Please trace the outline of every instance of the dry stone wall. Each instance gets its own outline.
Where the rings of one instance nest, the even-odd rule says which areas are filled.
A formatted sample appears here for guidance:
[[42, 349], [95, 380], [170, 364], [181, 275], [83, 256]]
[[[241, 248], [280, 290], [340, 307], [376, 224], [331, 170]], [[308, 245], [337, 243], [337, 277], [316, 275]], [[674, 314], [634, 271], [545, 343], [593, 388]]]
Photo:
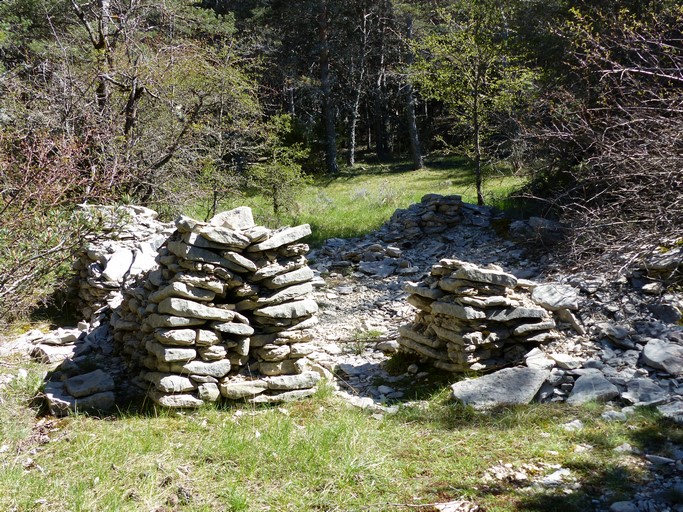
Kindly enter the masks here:
[[141, 206], [83, 206], [84, 214], [95, 222], [101, 222], [103, 226], [103, 234], [92, 240], [77, 256], [73, 266], [77, 273], [72, 285], [78, 308], [84, 319], [92, 319], [107, 308], [115, 309], [120, 305], [122, 298], [122, 289], [156, 266], [156, 252], [175, 229], [172, 223], [163, 223], [157, 220], [157, 212]]
[[298, 242], [311, 232], [308, 225], [271, 230], [254, 224], [251, 209], [244, 207], [217, 215], [207, 223], [181, 216], [175, 223], [176, 230], [158, 251], [158, 267], [125, 292], [122, 305], [111, 317], [115, 339], [134, 367], [139, 368], [141, 380], [150, 388], [149, 397], [160, 405], [171, 407], [195, 407], [221, 399], [246, 399], [254, 403], [289, 401], [313, 394], [320, 375], [306, 357], [313, 350], [309, 328], [316, 324], [318, 307], [312, 296], [314, 274], [307, 265], [308, 245]]
[[403, 351], [415, 353], [431, 361], [436, 367], [453, 372], [476, 370], [488, 371], [520, 362], [529, 351], [538, 345], [558, 339], [561, 335], [559, 328], [573, 326], [577, 331], [581, 329], [570, 310], [577, 308], [578, 295], [572, 287], [558, 284], [540, 285], [517, 278], [494, 264], [483, 267], [455, 259], [443, 259], [432, 267], [430, 275], [420, 283], [407, 283], [408, 300], [418, 311], [412, 323], [400, 327], [398, 341]]

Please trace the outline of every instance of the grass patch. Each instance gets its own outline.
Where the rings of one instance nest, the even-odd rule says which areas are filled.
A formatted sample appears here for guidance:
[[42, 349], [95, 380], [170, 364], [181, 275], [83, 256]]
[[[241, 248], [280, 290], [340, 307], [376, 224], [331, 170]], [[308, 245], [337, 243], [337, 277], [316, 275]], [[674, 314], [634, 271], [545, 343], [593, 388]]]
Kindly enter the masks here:
[[[152, 410], [146, 414], [124, 414], [105, 420], [81, 416], [59, 420], [38, 417], [29, 400], [37, 381], [29, 379], [0, 391], [0, 445], [6, 446], [0, 454], [0, 510], [69, 510], [132, 511], [143, 510], [214, 511], [405, 510], [427, 504], [466, 498], [488, 511], [544, 510], [593, 510], [592, 500], [606, 492], [623, 497], [644, 477], [642, 466], [631, 456], [613, 451], [624, 441], [649, 453], [659, 453], [667, 443], [680, 442], [680, 431], [648, 410], [638, 413], [626, 423], [606, 422], [590, 407], [574, 409], [564, 405], [535, 405], [502, 409], [485, 415], [450, 403], [447, 388], [436, 389], [425, 401], [402, 407], [396, 415], [375, 416], [348, 406], [324, 388], [312, 399], [280, 407], [209, 407], [198, 412], [183, 414]], [[558, 467], [568, 468], [578, 485], [570, 494], [534, 488], [528, 482], [492, 477], [492, 468], [504, 464], [527, 473], [530, 479], [549, 475]], [[583, 430], [568, 433], [560, 425], [578, 417], [586, 424]], [[590, 446], [589, 451], [576, 451], [578, 446]], [[41, 375], [36, 366], [31, 375]]]
[[[348, 238], [362, 236], [378, 228], [389, 219], [396, 209], [404, 208], [421, 200], [426, 193], [453, 194], [462, 195], [465, 202], [476, 202], [476, 191], [471, 167], [466, 159], [452, 156], [428, 158], [424, 170], [413, 171], [407, 163], [383, 164], [360, 164], [352, 169], [344, 169], [335, 177], [318, 177], [312, 185], [304, 187], [297, 195], [296, 203], [291, 205], [290, 212], [275, 218], [266, 199], [259, 195], [247, 195], [222, 202], [219, 209], [229, 209], [241, 205], [247, 205], [253, 209], [257, 222], [274, 227], [286, 224], [310, 223], [313, 233], [308, 241], [314, 245], [319, 245], [328, 238]], [[501, 205], [508, 194], [522, 184], [523, 180], [509, 174], [490, 172], [485, 185], [485, 194], [490, 205]], [[195, 211], [188, 214], [203, 218], [206, 212]]]

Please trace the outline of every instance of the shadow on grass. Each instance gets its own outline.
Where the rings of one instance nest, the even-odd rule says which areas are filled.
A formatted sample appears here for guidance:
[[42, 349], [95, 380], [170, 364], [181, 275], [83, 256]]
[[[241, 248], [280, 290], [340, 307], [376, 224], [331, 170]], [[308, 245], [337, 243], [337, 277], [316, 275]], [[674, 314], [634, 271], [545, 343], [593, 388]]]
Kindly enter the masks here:
[[438, 171], [446, 171], [439, 177], [431, 178], [426, 181], [458, 180], [453, 184], [473, 184], [474, 180], [472, 163], [465, 157], [437, 157], [433, 159], [427, 159], [424, 170], [415, 170], [410, 163], [403, 161], [393, 163], [375, 164], [359, 164], [352, 168], [345, 168], [335, 175], [319, 175], [314, 178], [315, 184], [321, 187], [327, 187], [336, 182], [347, 182], [365, 176], [390, 176], [403, 175], [407, 176], [427, 170]]

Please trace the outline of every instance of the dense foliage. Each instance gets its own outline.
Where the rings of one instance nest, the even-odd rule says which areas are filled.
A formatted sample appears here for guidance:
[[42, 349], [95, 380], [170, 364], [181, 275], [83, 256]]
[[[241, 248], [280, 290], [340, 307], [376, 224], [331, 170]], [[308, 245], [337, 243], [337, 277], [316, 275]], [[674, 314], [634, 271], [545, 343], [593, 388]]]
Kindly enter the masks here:
[[169, 215], [192, 206], [211, 213], [224, 197], [256, 190], [266, 195], [277, 213], [291, 206], [291, 193], [314, 173], [335, 175], [342, 164], [408, 158], [415, 170], [423, 166], [423, 152], [456, 151], [472, 159], [480, 204], [486, 200], [484, 177], [500, 169], [528, 173], [532, 182], [524, 192], [547, 204], [546, 211], [577, 227], [572, 247], [576, 256], [613, 249], [619, 240], [680, 237], [682, 172], [681, 105], [683, 78], [683, 9], [676, 1], [496, 0], [307, 0], [296, 2], [273, 0], [206, 0], [200, 4], [178, 0], [158, 3], [147, 0], [3, 0], [0, 5], [0, 311], [5, 317], [18, 295], [16, 284], [47, 283], [86, 228], [70, 221], [73, 205], [86, 202], [133, 201], [150, 205]]

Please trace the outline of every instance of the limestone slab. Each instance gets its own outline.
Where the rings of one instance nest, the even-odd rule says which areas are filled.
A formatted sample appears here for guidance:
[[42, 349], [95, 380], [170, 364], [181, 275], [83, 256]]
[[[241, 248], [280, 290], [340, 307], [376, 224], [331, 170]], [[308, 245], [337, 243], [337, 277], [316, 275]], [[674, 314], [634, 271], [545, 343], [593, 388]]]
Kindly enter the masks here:
[[242, 381], [232, 382], [228, 381], [220, 384], [220, 393], [226, 398], [235, 400], [237, 399], [253, 397], [262, 393], [268, 389], [268, 383], [264, 380], [254, 380], [250, 381]]
[[530, 403], [550, 374], [549, 370], [544, 370], [529, 368], [507, 368], [479, 378], [457, 382], [451, 386], [453, 397], [458, 400], [477, 409], [484, 409], [498, 406]]
[[605, 402], [619, 396], [619, 391], [617, 387], [611, 383], [599, 372], [592, 372], [580, 376], [576, 381], [569, 397], [566, 402], [573, 405], [582, 404], [591, 401]]
[[209, 306], [185, 299], [173, 298], [167, 298], [162, 301], [158, 307], [160, 313], [164, 313], [169, 315], [206, 320], [213, 320], [229, 322], [235, 317], [234, 312], [226, 309], [213, 307]]
[[102, 277], [105, 281], [117, 283], [121, 282], [123, 278], [128, 272], [133, 262], [134, 254], [128, 249], [122, 248], [113, 253], [107, 262], [104, 272], [102, 273]]
[[154, 385], [157, 390], [167, 393], [184, 393], [194, 391], [196, 387], [192, 380], [185, 376], [166, 373], [154, 372], [145, 373], [144, 379]]
[[190, 361], [196, 357], [196, 350], [192, 348], [183, 348], [166, 346], [152, 340], [148, 340], [145, 345], [145, 347], [149, 353], [154, 355], [158, 361], [170, 363]]
[[65, 381], [65, 390], [74, 397], [79, 398], [95, 394], [115, 390], [115, 384], [113, 378], [107, 373], [100, 369], [81, 375], [73, 376]]
[[175, 408], [197, 408], [204, 405], [204, 401], [190, 394], [167, 394], [154, 390], [147, 394], [155, 403], [164, 407]]
[[296, 284], [307, 282], [314, 278], [314, 272], [307, 266], [274, 277], [263, 282], [263, 286], [270, 289], [277, 289]]
[[305, 224], [294, 227], [286, 228], [273, 232], [267, 240], [250, 246], [247, 250], [249, 252], [265, 251], [269, 250], [276, 249], [287, 244], [290, 244], [302, 238], [311, 234], [311, 230], [309, 224]]
[[683, 375], [683, 346], [657, 339], [650, 339], [643, 349], [641, 357], [644, 363], [654, 368], [663, 370], [675, 376]]
[[576, 289], [570, 286], [552, 283], [550, 284], [542, 284], [535, 287], [531, 297], [534, 302], [551, 311], [556, 311], [564, 309], [574, 310], [578, 309], [578, 293]]
[[215, 292], [202, 288], [198, 288], [186, 283], [180, 282], [173, 282], [154, 293], [150, 294], [149, 299], [151, 302], [158, 303], [169, 297], [174, 297], [187, 299], [204, 302], [212, 301], [215, 296]]
[[165, 345], [178, 346], [190, 346], [194, 345], [197, 337], [197, 332], [193, 329], [158, 329], [153, 333], [156, 340]]
[[171, 366], [171, 371], [193, 375], [200, 375], [221, 378], [228, 374], [231, 368], [231, 364], [229, 360], [225, 359], [220, 361], [210, 362], [199, 361], [197, 360], [191, 361], [182, 365], [176, 364]]
[[193, 326], [201, 325], [205, 323], [205, 320], [197, 318], [189, 318], [185, 317], [168, 315], [152, 314], [145, 319], [145, 323], [153, 328], [169, 328]]
[[232, 230], [246, 230], [255, 227], [253, 215], [251, 208], [244, 206], [219, 213], [209, 220], [209, 225], [225, 228]]
[[230, 322], [214, 322], [210, 325], [214, 330], [219, 331], [225, 334], [229, 334], [239, 336], [249, 336], [254, 333], [254, 329], [250, 326], [246, 324], [242, 323]]
[[319, 374], [315, 372], [310, 371], [295, 375], [284, 375], [266, 378], [269, 389], [276, 390], [289, 390], [306, 389], [314, 387], [319, 382], [321, 378]]
[[227, 246], [239, 249], [243, 249], [249, 245], [250, 241], [248, 237], [234, 230], [228, 228], [213, 226], [206, 226], [199, 231], [199, 234], [210, 241]]
[[317, 303], [311, 299], [297, 301], [274, 306], [269, 306], [255, 310], [253, 315], [276, 319], [291, 319], [309, 316], [317, 312], [318, 308]]

